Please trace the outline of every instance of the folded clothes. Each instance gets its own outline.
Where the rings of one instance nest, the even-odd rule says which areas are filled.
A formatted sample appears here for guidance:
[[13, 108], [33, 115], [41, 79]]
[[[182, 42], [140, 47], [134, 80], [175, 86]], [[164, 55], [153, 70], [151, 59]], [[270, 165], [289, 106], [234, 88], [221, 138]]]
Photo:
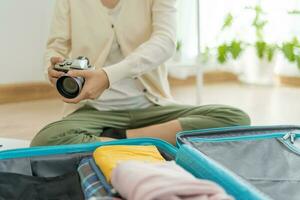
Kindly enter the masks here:
[[84, 196], [81, 189], [80, 183], [80, 179], [77, 172], [73, 172], [57, 177], [47, 178], [28, 176], [18, 174], [10, 173], [0, 173], [0, 199], [11, 200], [59, 200], [83, 200]]
[[123, 198], [130, 200], [207, 200], [232, 200], [232, 197], [228, 196], [222, 188], [210, 181], [197, 179], [174, 162], [169, 162], [154, 164], [132, 161], [119, 163], [112, 173], [112, 186], [120, 193]]
[[110, 182], [111, 177], [111, 173], [118, 163], [131, 160], [147, 162], [151, 163], [164, 162], [165, 160], [161, 155], [157, 148], [154, 146], [102, 146], [104, 147], [100, 147], [94, 152], [93, 156], [96, 163], [99, 167], [105, 176], [108, 182]]
[[111, 198], [109, 194], [105, 188], [105, 183], [102, 183], [99, 179], [96, 173], [92, 168], [90, 163], [92, 160], [92, 158], [85, 158], [83, 159], [82, 159], [79, 165], [77, 170], [79, 174], [81, 181], [81, 186], [84, 193], [85, 199], [89, 199], [93, 197], [95, 197], [94, 198], [111, 200]]
[[98, 167], [93, 158], [91, 161], [90, 159], [90, 165], [95, 172], [98, 178], [102, 183], [106, 191], [108, 192], [109, 196], [115, 196], [117, 193], [113, 188], [107, 181], [105, 177], [101, 171]]

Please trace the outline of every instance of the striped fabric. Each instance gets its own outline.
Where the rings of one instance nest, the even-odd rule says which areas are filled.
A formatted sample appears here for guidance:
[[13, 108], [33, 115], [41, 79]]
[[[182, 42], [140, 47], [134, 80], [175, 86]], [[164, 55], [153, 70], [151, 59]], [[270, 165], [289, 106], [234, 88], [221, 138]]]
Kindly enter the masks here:
[[108, 200], [112, 199], [110, 194], [109, 196], [103, 184], [99, 179], [92, 167], [90, 165], [91, 160], [92, 162], [92, 158], [86, 158], [82, 159], [78, 167], [78, 172], [81, 180], [81, 184], [82, 190], [85, 196], [85, 199], [89, 199], [93, 198], [98, 199], [103, 199]]

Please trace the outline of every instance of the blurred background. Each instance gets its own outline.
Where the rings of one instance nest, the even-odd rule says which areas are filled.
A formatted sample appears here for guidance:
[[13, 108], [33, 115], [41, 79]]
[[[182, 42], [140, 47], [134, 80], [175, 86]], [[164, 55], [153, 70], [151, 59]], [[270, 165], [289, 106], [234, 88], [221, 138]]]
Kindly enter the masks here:
[[[184, 103], [197, 105], [212, 104], [225, 104], [239, 107], [249, 113], [252, 119], [253, 125], [268, 125], [299, 124], [300, 112], [300, 85], [300, 0], [238, 0], [178, 0], [178, 34], [177, 51], [173, 58], [166, 63], [169, 68], [172, 92], [176, 100]], [[43, 57], [54, 5], [54, 0], [0, 0], [0, 7], [0, 70], [0, 138], [12, 138], [26, 140], [30, 140], [43, 126], [60, 118], [63, 105], [53, 88], [45, 82]]]

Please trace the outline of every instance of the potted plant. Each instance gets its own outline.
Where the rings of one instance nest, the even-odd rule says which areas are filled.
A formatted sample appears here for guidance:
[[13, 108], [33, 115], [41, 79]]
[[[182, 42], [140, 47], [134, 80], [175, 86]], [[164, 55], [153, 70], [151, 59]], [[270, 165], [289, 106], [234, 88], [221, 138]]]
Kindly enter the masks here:
[[240, 72], [240, 67], [242, 64], [241, 57], [242, 53], [245, 49], [245, 44], [240, 40], [233, 39], [232, 41], [229, 41], [219, 45], [217, 48], [217, 61], [221, 64], [227, 66], [227, 67], [232, 69], [234, 72], [239, 74]]
[[275, 44], [269, 43], [265, 40], [264, 33], [264, 29], [268, 22], [264, 17], [265, 13], [260, 5], [256, 5], [255, 7], [247, 7], [245, 8], [254, 12], [254, 18], [252, 22], [252, 26], [255, 31], [255, 42], [251, 44], [247, 52], [247, 66], [244, 67], [243, 74], [240, 79], [245, 83], [265, 85], [270, 85], [274, 83], [274, 71], [276, 59], [275, 58], [276, 52], [279, 47]]
[[[238, 69], [240, 65], [242, 52], [243, 52], [245, 47], [245, 43], [240, 40], [236, 39], [238, 37], [228, 37], [228, 35], [233, 35], [227, 33], [230, 31], [234, 21], [234, 16], [229, 12], [225, 17], [220, 33], [216, 39], [218, 41], [222, 41], [215, 47], [205, 47], [204, 51], [201, 52], [200, 60], [206, 67], [208, 71], [212, 70], [229, 71], [239, 73], [239, 69]], [[224, 38], [228, 39], [224, 41], [223, 37]]]
[[279, 75], [279, 79], [283, 84], [296, 85], [300, 85], [300, 44], [299, 40], [295, 37], [291, 40], [286, 42], [283, 42], [280, 48], [282, 55], [278, 58], [278, 62], [276, 66], [275, 72]]
[[[291, 40], [283, 42], [280, 46], [280, 51], [283, 53], [279, 56], [278, 61], [276, 67], [275, 72], [278, 76], [281, 83], [292, 85], [300, 85], [300, 43], [298, 38], [294, 36]], [[288, 14], [292, 16], [299, 16], [300, 12], [299, 10], [292, 10], [294, 11], [289, 11]]]

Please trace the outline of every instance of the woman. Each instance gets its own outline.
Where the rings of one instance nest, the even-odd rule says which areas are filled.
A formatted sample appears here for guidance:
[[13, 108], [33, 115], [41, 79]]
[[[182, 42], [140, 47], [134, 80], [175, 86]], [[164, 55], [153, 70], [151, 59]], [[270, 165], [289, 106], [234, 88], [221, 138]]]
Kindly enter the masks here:
[[53, 66], [57, 63], [62, 62], [64, 58], [83, 56], [88, 57], [96, 70], [86, 71], [69, 70], [68, 74], [73, 77], [80, 76], [85, 78], [85, 85], [80, 95], [74, 99], [62, 99], [67, 105], [67, 115], [61, 120], [47, 126], [36, 135], [30, 145], [34, 146], [85, 143], [115, 139], [143, 137], [155, 137], [174, 143], [176, 133], [185, 130], [221, 127], [227, 126], [250, 125], [249, 117], [243, 112], [235, 108], [219, 105], [196, 106], [179, 105], [172, 100], [167, 79], [167, 71], [164, 64], [174, 54], [176, 43], [176, 11], [175, 6], [176, 0], [58, 0], [55, 11], [50, 36], [48, 41], [46, 57], [49, 80], [55, 86], [56, 80], [64, 73], [53, 70]]

